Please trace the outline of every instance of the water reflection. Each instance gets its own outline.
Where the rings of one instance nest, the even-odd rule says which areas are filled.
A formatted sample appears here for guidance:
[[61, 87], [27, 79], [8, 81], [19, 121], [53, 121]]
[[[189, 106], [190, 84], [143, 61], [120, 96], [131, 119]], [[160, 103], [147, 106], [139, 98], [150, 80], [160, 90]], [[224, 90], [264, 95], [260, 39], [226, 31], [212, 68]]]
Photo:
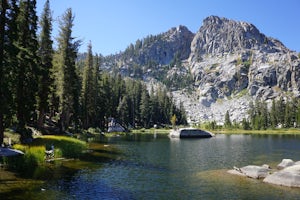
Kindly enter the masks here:
[[[155, 138], [153, 134], [129, 134], [123, 137], [106, 138], [95, 145], [106, 145], [118, 149], [118, 153], [109, 155], [115, 157], [104, 162], [94, 162], [93, 167], [88, 165], [74, 174], [50, 181], [44, 185], [45, 191], [26, 191], [27, 198], [36, 197], [47, 199], [295, 199], [299, 198], [300, 190], [269, 185], [263, 183], [259, 180], [253, 180], [230, 175], [225, 172], [235, 166], [243, 166], [251, 164], [260, 165], [265, 163], [275, 166], [284, 158], [299, 159], [300, 147], [300, 136], [248, 135], [220, 135], [207, 139], [171, 139], [164, 135], [157, 134]], [[108, 153], [103, 150], [96, 153]]]

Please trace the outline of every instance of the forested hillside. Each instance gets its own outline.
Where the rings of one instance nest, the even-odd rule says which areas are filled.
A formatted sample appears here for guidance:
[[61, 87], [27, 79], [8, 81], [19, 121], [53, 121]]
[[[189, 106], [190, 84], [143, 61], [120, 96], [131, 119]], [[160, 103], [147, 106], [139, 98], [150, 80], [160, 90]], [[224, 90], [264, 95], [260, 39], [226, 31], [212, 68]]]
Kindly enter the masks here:
[[57, 47], [53, 47], [52, 25], [53, 21], [51, 16], [50, 1], [46, 2], [42, 15], [39, 19], [36, 13], [36, 0], [2, 0], [0, 6], [0, 110], [0, 143], [3, 143], [3, 135], [5, 128], [13, 128], [21, 135], [23, 142], [32, 136], [27, 126], [33, 126], [48, 133], [59, 133], [79, 131], [91, 127], [96, 127], [105, 130], [108, 118], [113, 117], [118, 119], [124, 126], [139, 127], [150, 127], [154, 124], [170, 124], [171, 117], [176, 115], [178, 123], [187, 123], [183, 109], [176, 107], [171, 96], [163, 89], [149, 91], [142, 82], [122, 77], [117, 73], [109, 73], [98, 70], [102, 62], [101, 56], [93, 54], [91, 42], [83, 59], [78, 59], [78, 51], [81, 41], [75, 39], [72, 34], [74, 15], [71, 9], [66, 10], [59, 20], [59, 33], [57, 37]]

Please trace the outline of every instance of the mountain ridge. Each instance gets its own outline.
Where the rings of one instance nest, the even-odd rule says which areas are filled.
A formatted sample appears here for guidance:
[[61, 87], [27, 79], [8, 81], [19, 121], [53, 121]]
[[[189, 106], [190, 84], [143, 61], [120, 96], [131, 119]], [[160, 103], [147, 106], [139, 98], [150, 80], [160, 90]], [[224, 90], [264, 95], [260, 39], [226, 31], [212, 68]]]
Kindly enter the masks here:
[[[123, 52], [109, 59], [105, 58], [101, 68], [108, 70], [113, 66], [124, 76], [128, 76], [145, 80], [155, 80], [169, 87], [178, 103], [183, 102], [191, 122], [208, 121], [213, 120], [222, 121], [227, 110], [231, 111], [233, 120], [239, 120], [240, 115], [247, 116], [247, 103], [252, 100], [261, 99], [266, 101], [283, 96], [287, 98], [292, 96], [299, 97], [300, 93], [300, 60], [296, 52], [290, 50], [278, 40], [264, 35], [252, 23], [231, 20], [223, 17], [209, 16], [203, 20], [203, 24], [196, 33], [192, 33], [186, 27], [181, 25], [168, 31], [155, 36], [149, 36], [132, 44]], [[229, 103], [235, 99], [241, 106]], [[201, 109], [202, 113], [194, 112]], [[222, 106], [220, 102], [224, 104], [229, 106]], [[187, 95], [191, 98], [186, 99]]]

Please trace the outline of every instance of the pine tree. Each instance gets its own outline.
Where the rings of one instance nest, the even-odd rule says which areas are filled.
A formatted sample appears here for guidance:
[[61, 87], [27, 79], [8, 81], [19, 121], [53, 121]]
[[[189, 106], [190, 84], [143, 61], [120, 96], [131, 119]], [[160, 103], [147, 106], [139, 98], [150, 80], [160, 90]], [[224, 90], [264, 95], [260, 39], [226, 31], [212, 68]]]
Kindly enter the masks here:
[[270, 112], [270, 124], [272, 128], [275, 128], [276, 127], [278, 123], [277, 116], [276, 103], [274, 99], [273, 99]]
[[45, 117], [45, 113], [48, 109], [48, 102], [50, 91], [50, 87], [52, 84], [51, 74], [52, 66], [53, 53], [52, 44], [53, 42], [51, 38], [52, 24], [51, 10], [50, 9], [49, 0], [47, 0], [45, 4], [43, 13], [40, 21], [41, 29], [39, 44], [40, 48], [39, 49], [39, 55], [41, 60], [40, 67], [41, 65], [39, 80], [39, 88], [38, 95], [39, 99], [38, 100], [39, 118], [38, 123], [39, 127], [42, 127]]
[[140, 105], [140, 109], [141, 123], [142, 123], [144, 127], [149, 127], [150, 118], [151, 114], [150, 109], [150, 97], [147, 90], [146, 89], [142, 91], [142, 93]]
[[117, 110], [118, 116], [121, 121], [121, 122], [123, 125], [128, 123], [129, 121], [129, 116], [130, 118], [129, 111], [131, 109], [128, 109], [129, 102], [129, 98], [126, 94], [119, 103], [118, 108], [117, 106]]
[[0, 16], [0, 146], [3, 142], [4, 134], [4, 115], [6, 104], [5, 99], [5, 87], [4, 87], [6, 80], [5, 81], [4, 67], [5, 69], [4, 61], [4, 57], [5, 45], [4, 47], [5, 40], [6, 34], [7, 36], [5, 29], [7, 25], [7, 18], [6, 13], [8, 8], [8, 4], [7, 0], [2, 0], [0, 6], [1, 11]]
[[183, 105], [183, 102], [180, 102], [179, 106], [179, 110], [177, 112], [178, 123], [181, 124], [186, 125], [187, 123], [186, 112]]
[[95, 109], [95, 89], [95, 80], [94, 78], [96, 75], [94, 71], [93, 57], [92, 50], [92, 46], [89, 42], [87, 56], [85, 63], [82, 81], [82, 106], [83, 120], [83, 124], [84, 128], [88, 128], [91, 124], [92, 119], [95, 117], [96, 110]]
[[267, 104], [266, 102], [260, 102], [261, 106], [260, 111], [261, 109], [261, 126], [264, 130], [268, 128], [269, 126], [269, 115], [268, 111]]
[[[19, 5], [20, 9], [17, 19], [18, 31], [18, 37], [16, 42], [16, 46], [19, 50], [17, 55], [16, 82], [16, 96], [17, 116], [20, 133], [25, 133], [25, 124], [29, 122], [32, 117], [35, 110], [37, 88], [37, 74], [39, 73], [38, 64], [38, 58], [37, 54], [38, 48], [38, 43], [36, 34], [37, 30], [36, 2], [35, 0], [34, 0], [22, 0]], [[23, 134], [21, 135], [27, 137]]]
[[296, 126], [299, 127], [300, 123], [300, 101], [299, 98], [297, 102], [296, 117]]
[[158, 124], [160, 121], [161, 116], [162, 112], [162, 110], [161, 110], [157, 96], [154, 92], [154, 90], [152, 87], [150, 95], [150, 99], [151, 105], [150, 103], [151, 112], [150, 110], [151, 114], [150, 120], [155, 124]]
[[278, 123], [282, 124], [282, 126], [285, 122], [285, 105], [286, 105], [284, 100], [283, 97], [279, 97], [281, 98], [277, 101], [276, 106], [277, 113], [278, 119]]
[[291, 115], [290, 127], [295, 127], [297, 123], [297, 114], [298, 102], [298, 98], [294, 97], [293, 97], [290, 103], [291, 109], [290, 117]]
[[7, 105], [6, 104], [7, 110], [6, 108], [7, 113], [6, 122], [7, 124], [11, 124], [14, 117], [12, 116], [16, 115], [16, 92], [17, 72], [18, 60], [16, 59], [18, 55], [19, 51], [18, 46], [17, 48], [17, 43], [19, 35], [19, 32], [17, 20], [19, 13], [19, 7], [17, 4], [17, 0], [11, 0], [9, 6], [10, 10], [9, 8], [7, 23], [7, 36], [5, 56], [5, 65], [6, 63], [5, 71], [4, 73], [7, 81], [6, 82], [6, 86], [5, 90]]
[[76, 69], [75, 62], [80, 41], [73, 41], [74, 39], [72, 36], [72, 30], [74, 17], [71, 9], [67, 9], [67, 10], [60, 21], [60, 31], [58, 39], [58, 71], [56, 79], [58, 84], [57, 88], [58, 92], [60, 108], [60, 126], [62, 132], [68, 129], [71, 122], [71, 116], [76, 127], [78, 124], [79, 105], [80, 85], [79, 78]]
[[97, 53], [94, 58], [94, 62], [93, 71], [92, 73], [94, 74], [93, 78], [94, 90], [94, 103], [95, 115], [93, 121], [93, 125], [94, 127], [98, 127], [102, 124], [100, 122], [101, 118], [99, 116], [99, 112], [101, 112], [101, 109], [99, 104], [97, 103], [101, 102], [100, 97], [101, 99], [100, 92], [100, 80], [101, 78], [99, 68], [101, 61], [100, 57]]
[[229, 111], [227, 110], [225, 115], [225, 119], [224, 126], [227, 128], [231, 128], [232, 126], [232, 124], [230, 118]]

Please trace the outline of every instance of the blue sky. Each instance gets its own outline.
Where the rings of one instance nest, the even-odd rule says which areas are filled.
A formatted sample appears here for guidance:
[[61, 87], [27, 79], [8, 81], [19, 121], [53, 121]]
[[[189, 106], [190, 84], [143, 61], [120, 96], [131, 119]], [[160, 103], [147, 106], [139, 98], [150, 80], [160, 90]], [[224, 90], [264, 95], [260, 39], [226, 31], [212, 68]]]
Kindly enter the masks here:
[[[201, 26], [203, 19], [211, 15], [215, 15], [235, 20], [248, 22], [253, 24], [263, 33], [268, 36], [278, 39], [292, 50], [300, 52], [300, 0], [197, 0], [50, 0], [50, 4], [53, 15], [53, 37], [57, 36], [58, 32], [57, 18], [64, 13], [67, 8], [71, 8], [75, 16], [73, 32], [73, 36], [83, 41], [80, 52], [86, 52], [88, 41], [91, 41], [93, 46], [93, 52], [105, 55], [113, 54], [124, 50], [130, 44], [149, 35], [155, 35], [167, 31], [171, 28], [180, 25], [184, 25], [195, 34]], [[38, 17], [41, 14], [45, 0], [37, 0], [37, 7]]]

